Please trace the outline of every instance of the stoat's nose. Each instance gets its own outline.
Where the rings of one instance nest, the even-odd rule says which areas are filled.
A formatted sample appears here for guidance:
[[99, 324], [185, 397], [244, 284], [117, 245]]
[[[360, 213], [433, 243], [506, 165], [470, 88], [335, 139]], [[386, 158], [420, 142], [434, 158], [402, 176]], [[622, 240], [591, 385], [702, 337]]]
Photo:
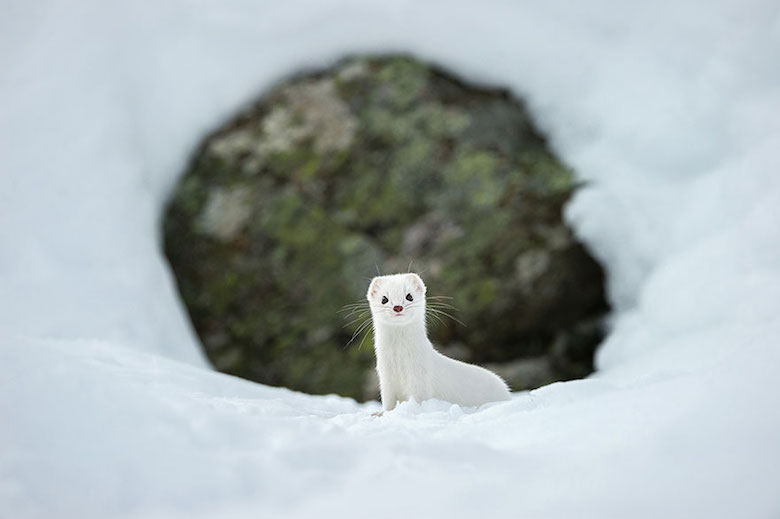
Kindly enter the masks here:
[[395, 312], [399, 313], [403, 311], [403, 306], [397, 305], [398, 306], [394, 306], [393, 309]]

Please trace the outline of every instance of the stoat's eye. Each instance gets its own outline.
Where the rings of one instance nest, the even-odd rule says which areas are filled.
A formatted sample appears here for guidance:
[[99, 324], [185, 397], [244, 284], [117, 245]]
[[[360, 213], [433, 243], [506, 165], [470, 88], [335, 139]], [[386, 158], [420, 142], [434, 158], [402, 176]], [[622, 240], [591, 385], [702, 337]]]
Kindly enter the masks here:
[[384, 296], [381, 301], [381, 304], [386, 304], [388, 302], [388, 298], [385, 296]]
[[411, 302], [412, 300], [413, 302], [413, 298], [411, 294], [409, 292], [406, 296], [406, 300]]

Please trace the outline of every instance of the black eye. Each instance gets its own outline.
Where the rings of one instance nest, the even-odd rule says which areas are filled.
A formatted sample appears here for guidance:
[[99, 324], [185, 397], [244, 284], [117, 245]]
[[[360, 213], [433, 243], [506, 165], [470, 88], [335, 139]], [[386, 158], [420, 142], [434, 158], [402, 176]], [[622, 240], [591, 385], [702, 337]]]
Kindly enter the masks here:
[[381, 301], [382, 304], [386, 304], [388, 302], [388, 298], [385, 296], [384, 296]]
[[413, 298], [411, 294], [409, 292], [406, 296], [406, 300], [411, 302], [412, 300], [413, 302]]

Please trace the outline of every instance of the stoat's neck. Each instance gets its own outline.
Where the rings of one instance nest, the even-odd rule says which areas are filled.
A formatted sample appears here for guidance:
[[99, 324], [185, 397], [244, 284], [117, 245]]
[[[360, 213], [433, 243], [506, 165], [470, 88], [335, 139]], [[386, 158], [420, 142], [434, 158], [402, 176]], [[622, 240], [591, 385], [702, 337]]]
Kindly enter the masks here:
[[375, 332], [376, 338], [375, 345], [377, 349], [391, 347], [395, 349], [421, 349], [430, 347], [428, 341], [424, 320], [419, 320], [403, 325], [391, 325], [380, 323], [375, 323]]

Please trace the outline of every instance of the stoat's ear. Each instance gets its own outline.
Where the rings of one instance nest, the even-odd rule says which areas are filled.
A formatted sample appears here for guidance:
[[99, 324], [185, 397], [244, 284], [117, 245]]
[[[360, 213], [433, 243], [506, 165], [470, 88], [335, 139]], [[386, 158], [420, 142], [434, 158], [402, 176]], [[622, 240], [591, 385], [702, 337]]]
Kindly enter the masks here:
[[412, 284], [421, 294], [425, 295], [427, 290], [425, 285], [420, 276], [414, 273], [410, 273], [406, 275], [408, 279]]
[[369, 300], [376, 296], [380, 288], [381, 282], [380, 277], [374, 277], [371, 282], [368, 289], [366, 296]]

